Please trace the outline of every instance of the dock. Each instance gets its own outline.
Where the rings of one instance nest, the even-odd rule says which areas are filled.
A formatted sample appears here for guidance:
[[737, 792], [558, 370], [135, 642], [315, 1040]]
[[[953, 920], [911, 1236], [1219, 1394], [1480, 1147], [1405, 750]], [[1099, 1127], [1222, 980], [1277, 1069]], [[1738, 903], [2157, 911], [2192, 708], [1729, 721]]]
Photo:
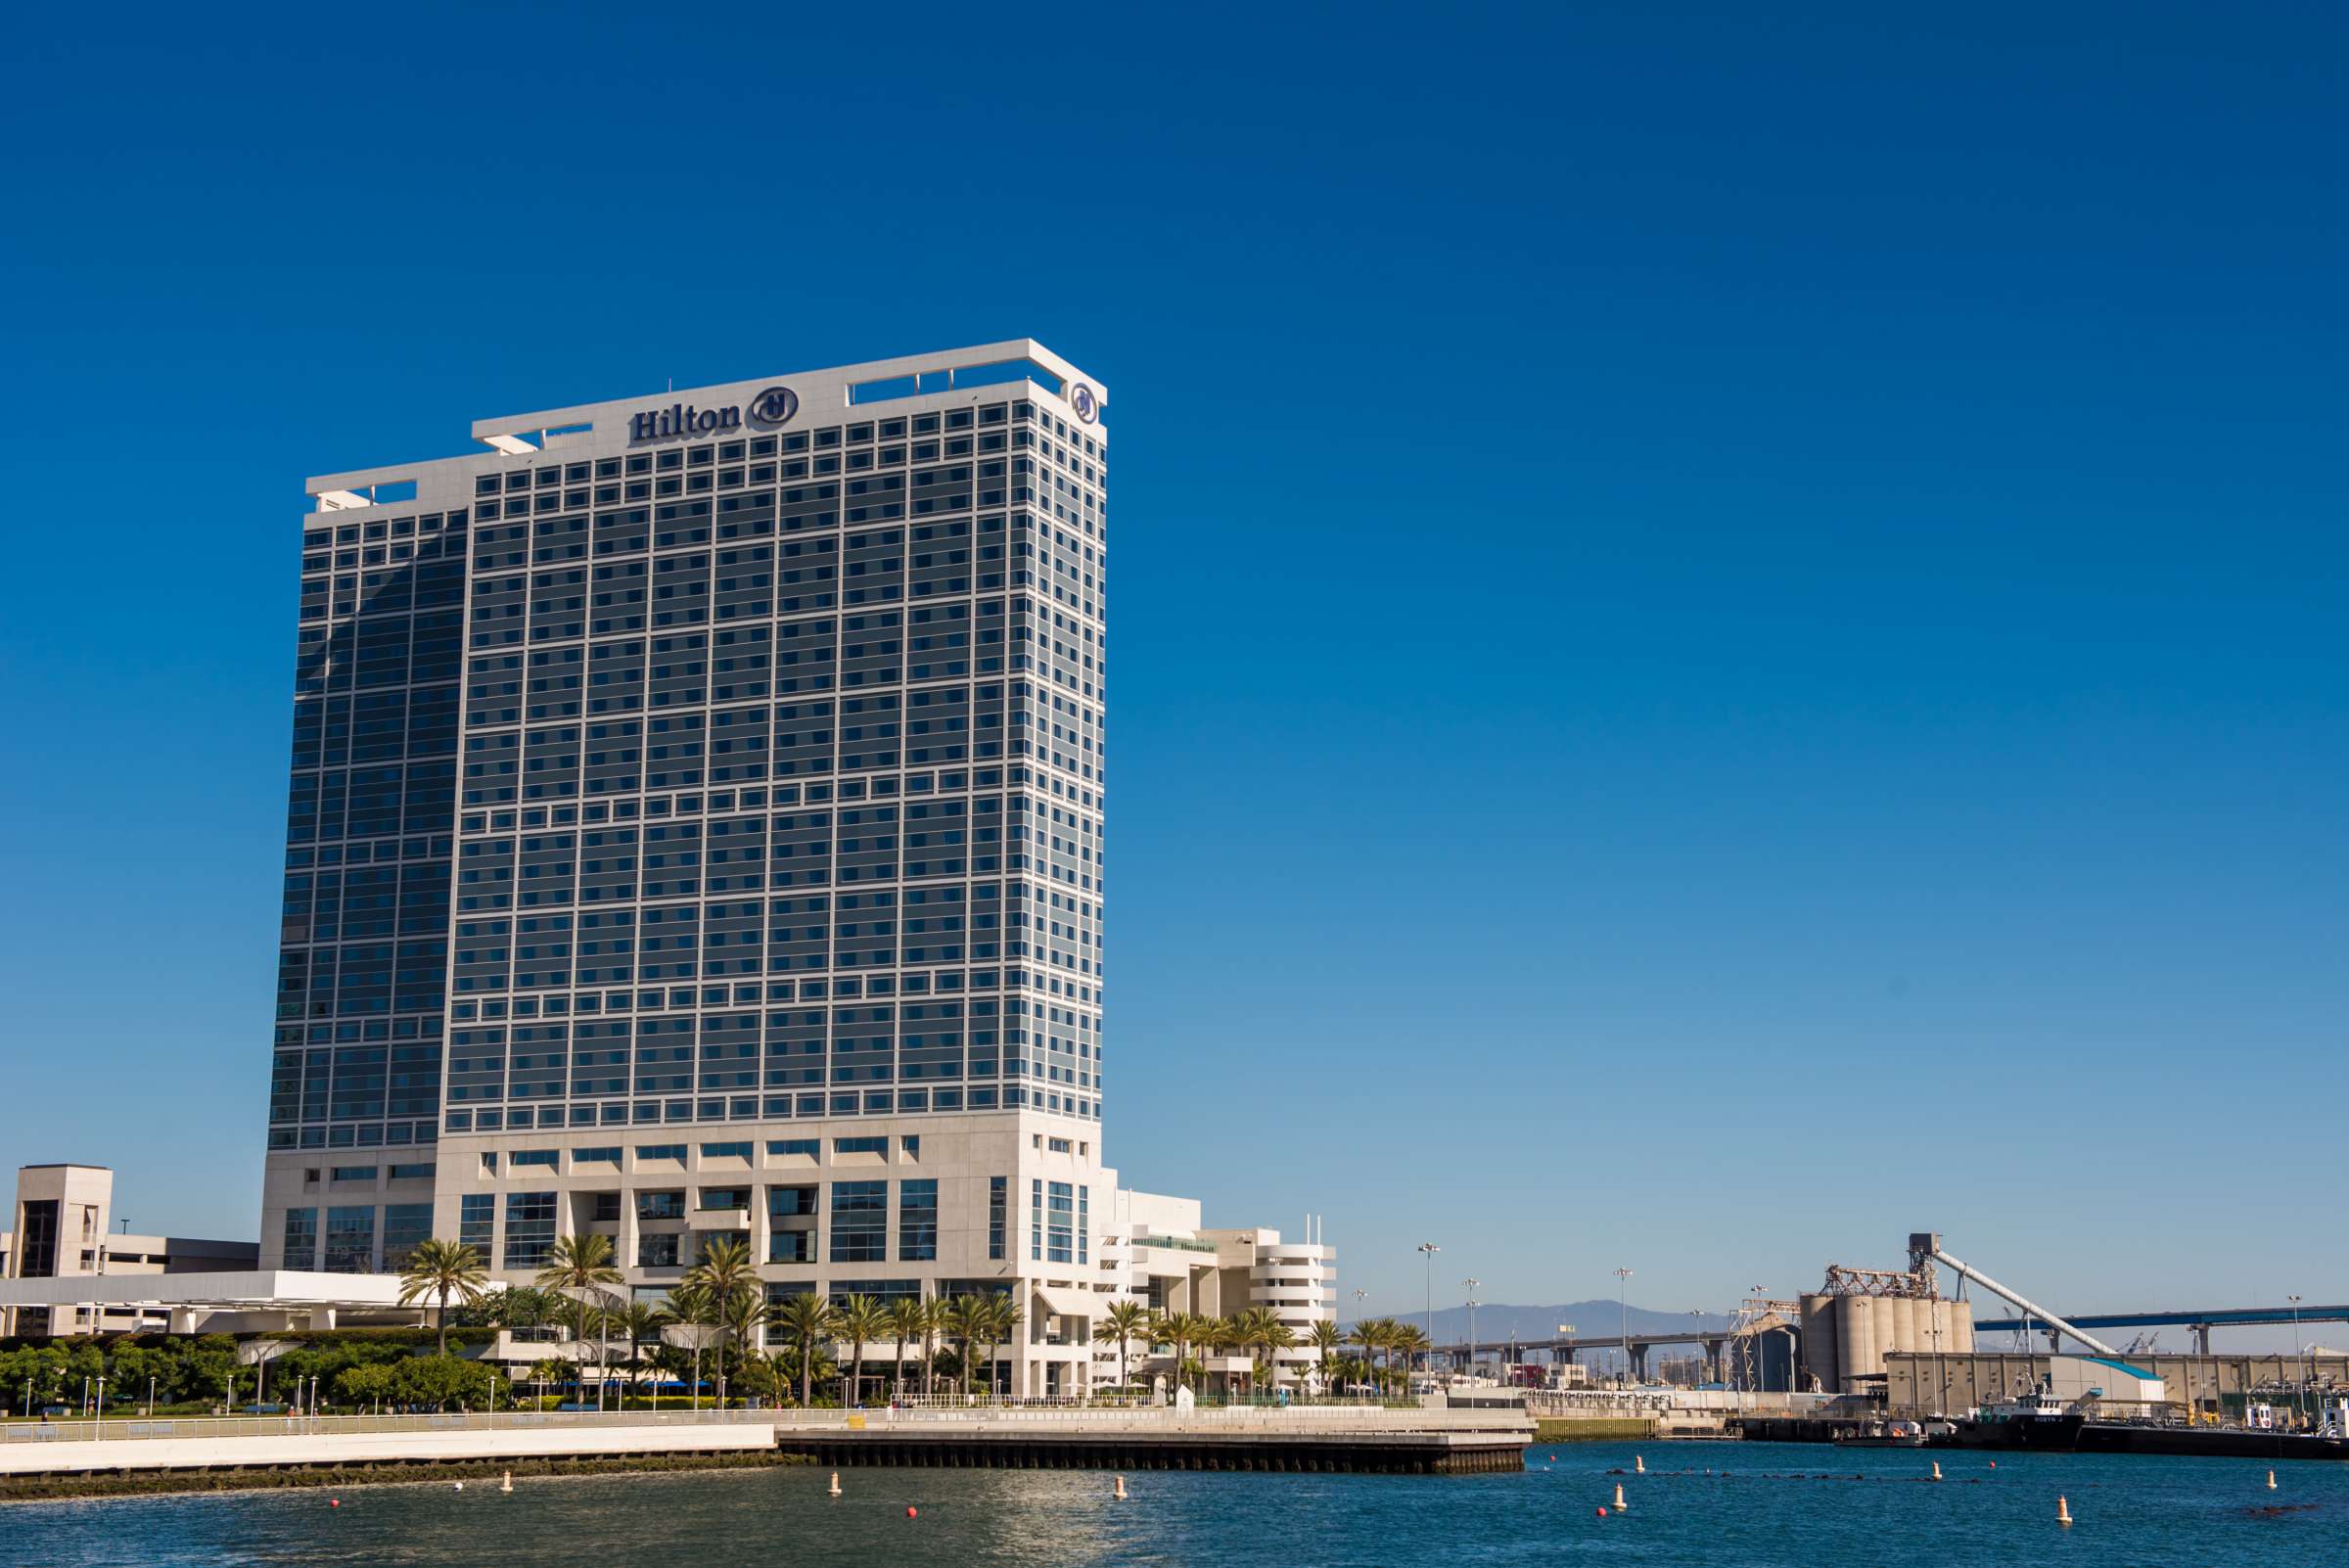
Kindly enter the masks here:
[[778, 1447], [830, 1465], [977, 1468], [1066, 1468], [1455, 1474], [1521, 1470], [1535, 1425], [1521, 1414], [1483, 1411], [1365, 1409], [1317, 1407], [1286, 1410], [1070, 1410], [907, 1411], [891, 1420], [879, 1411], [859, 1422], [817, 1425], [778, 1424]]

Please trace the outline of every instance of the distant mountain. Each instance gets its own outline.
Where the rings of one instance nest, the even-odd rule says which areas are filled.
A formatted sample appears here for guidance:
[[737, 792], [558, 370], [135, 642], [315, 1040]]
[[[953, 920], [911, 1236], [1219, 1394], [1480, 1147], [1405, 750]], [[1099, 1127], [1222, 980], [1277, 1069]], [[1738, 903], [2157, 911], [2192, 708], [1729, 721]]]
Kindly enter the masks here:
[[[1574, 1324], [1577, 1338], [1602, 1339], [1624, 1332], [1625, 1310], [1617, 1301], [1600, 1299], [1549, 1306], [1480, 1304], [1474, 1312], [1475, 1338], [1482, 1344], [1554, 1339], [1559, 1324]], [[1659, 1311], [1630, 1306], [1627, 1314], [1632, 1334], [1664, 1333], [1686, 1329], [1723, 1329], [1731, 1321], [1727, 1314]], [[1439, 1343], [1462, 1343], [1469, 1337], [1469, 1312], [1463, 1304], [1435, 1309], [1433, 1338]], [[1418, 1325], [1427, 1321], [1422, 1309], [1405, 1307], [1364, 1311], [1364, 1316], [1392, 1316]]]

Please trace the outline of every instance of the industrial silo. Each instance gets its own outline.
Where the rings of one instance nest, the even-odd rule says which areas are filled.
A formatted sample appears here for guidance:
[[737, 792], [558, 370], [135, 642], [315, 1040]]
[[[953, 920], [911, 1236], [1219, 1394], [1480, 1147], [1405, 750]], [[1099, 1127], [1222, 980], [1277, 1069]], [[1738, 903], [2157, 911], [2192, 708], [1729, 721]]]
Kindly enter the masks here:
[[1878, 1297], [1869, 1299], [1874, 1312], [1875, 1338], [1874, 1343], [1875, 1360], [1870, 1371], [1879, 1374], [1885, 1373], [1884, 1356], [1900, 1347], [1902, 1324], [1901, 1307], [1905, 1304], [1899, 1298]]
[[1836, 1307], [1838, 1372], [1843, 1392], [1855, 1392], [1857, 1379], [1882, 1370], [1877, 1349], [1873, 1298], [1860, 1295], [1844, 1295], [1834, 1299]]
[[1953, 1331], [1952, 1351], [1958, 1354], [1971, 1354], [1974, 1348], [1973, 1322], [1969, 1306], [1963, 1302], [1946, 1303], [1950, 1310]]
[[1829, 1394], [1840, 1391], [1838, 1361], [1835, 1297], [1813, 1294], [1800, 1298], [1803, 1359], [1808, 1372], [1817, 1379], [1819, 1388]]

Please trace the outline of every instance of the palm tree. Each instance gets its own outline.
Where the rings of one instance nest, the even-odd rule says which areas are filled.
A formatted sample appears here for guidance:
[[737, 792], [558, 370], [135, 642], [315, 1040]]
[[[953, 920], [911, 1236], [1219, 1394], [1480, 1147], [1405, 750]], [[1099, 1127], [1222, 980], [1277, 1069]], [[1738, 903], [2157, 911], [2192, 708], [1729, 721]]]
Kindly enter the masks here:
[[557, 1237], [536, 1278], [542, 1288], [571, 1294], [577, 1299], [582, 1341], [590, 1308], [594, 1314], [599, 1405], [603, 1392], [604, 1321], [611, 1300], [603, 1287], [623, 1283], [623, 1275], [614, 1264], [614, 1249], [610, 1237], [594, 1233], [576, 1233]]
[[811, 1404], [814, 1359], [818, 1344], [834, 1334], [833, 1311], [828, 1303], [810, 1292], [785, 1297], [773, 1312], [773, 1320], [791, 1341], [798, 1353], [802, 1407]]
[[866, 1344], [879, 1338], [889, 1329], [888, 1317], [880, 1302], [867, 1294], [852, 1293], [842, 1299], [835, 1311], [835, 1325], [838, 1333], [851, 1347], [852, 1370], [846, 1404], [853, 1406], [861, 1402], [861, 1372]]
[[928, 1304], [916, 1298], [899, 1298], [890, 1303], [885, 1314], [888, 1328], [895, 1336], [895, 1357], [893, 1366], [893, 1398], [901, 1395], [904, 1376], [904, 1353], [907, 1342], [922, 1336]]
[[1131, 1340], [1150, 1331], [1151, 1315], [1147, 1308], [1137, 1302], [1127, 1300], [1113, 1303], [1102, 1315], [1101, 1325], [1118, 1345], [1121, 1390], [1128, 1385], [1128, 1345]]
[[1408, 1387], [1408, 1375], [1412, 1357], [1417, 1356], [1423, 1359], [1432, 1351], [1432, 1345], [1424, 1329], [1416, 1325], [1398, 1323], [1394, 1332], [1392, 1348], [1402, 1354], [1404, 1359], [1406, 1391]]
[[934, 1387], [936, 1339], [941, 1329], [945, 1303], [940, 1298], [927, 1298], [918, 1303], [920, 1313], [915, 1331], [919, 1339], [923, 1376], [922, 1392], [925, 1399], [931, 1395]]
[[658, 1342], [668, 1316], [660, 1307], [642, 1301], [630, 1301], [617, 1311], [614, 1322], [627, 1346], [628, 1391], [641, 1397], [641, 1370], [644, 1363], [643, 1349], [648, 1344]]
[[717, 1376], [723, 1381], [728, 1314], [734, 1297], [746, 1288], [757, 1290], [758, 1280], [748, 1242], [729, 1236], [714, 1236], [706, 1242], [700, 1262], [684, 1274], [684, 1283], [700, 1285], [710, 1292], [714, 1319], [721, 1329], [717, 1342]]
[[1323, 1395], [1331, 1394], [1330, 1367], [1332, 1354], [1340, 1344], [1343, 1336], [1334, 1321], [1320, 1318], [1313, 1323], [1309, 1336], [1310, 1342], [1316, 1352], [1317, 1373]]
[[1350, 1341], [1362, 1349], [1365, 1371], [1372, 1374], [1372, 1380], [1380, 1383], [1383, 1389], [1383, 1379], [1377, 1378], [1377, 1354], [1388, 1347], [1393, 1324], [1390, 1319], [1375, 1317], [1359, 1320], [1348, 1337]]
[[986, 1357], [990, 1398], [997, 1394], [994, 1349], [1011, 1339], [1025, 1316], [1019, 1302], [1013, 1296], [1003, 1293], [991, 1293], [983, 1299], [980, 1331], [988, 1352]]
[[446, 1357], [446, 1309], [451, 1294], [468, 1304], [480, 1299], [487, 1277], [480, 1252], [471, 1244], [429, 1238], [413, 1247], [402, 1274], [402, 1287], [397, 1301], [402, 1305], [411, 1305], [427, 1297], [437, 1298], [438, 1354]]
[[1175, 1359], [1177, 1383], [1184, 1380], [1186, 1364], [1189, 1360], [1188, 1351], [1198, 1340], [1209, 1320], [1195, 1314], [1183, 1313], [1169, 1315], [1162, 1319], [1162, 1330], [1171, 1341]]
[[767, 1319], [768, 1308], [761, 1292], [755, 1284], [742, 1284], [722, 1300], [718, 1310], [720, 1331], [718, 1371], [720, 1403], [722, 1407], [725, 1388], [725, 1347], [728, 1339], [734, 1343], [745, 1360], [756, 1353], [756, 1338]]
[[967, 1294], [957, 1296], [940, 1305], [938, 1328], [950, 1340], [958, 1340], [961, 1346], [961, 1374], [958, 1380], [958, 1391], [967, 1392], [973, 1367], [972, 1347], [981, 1331], [985, 1316], [985, 1309], [981, 1298]]
[[1275, 1359], [1275, 1351], [1294, 1345], [1294, 1333], [1270, 1307], [1255, 1306], [1244, 1310], [1234, 1319], [1233, 1330], [1243, 1348], [1252, 1351], [1261, 1348], [1264, 1352], [1264, 1361], [1269, 1381], [1278, 1385], [1278, 1364]]
[[560, 1381], [574, 1366], [562, 1359], [550, 1356], [541, 1359], [530, 1367], [530, 1378], [538, 1387], [541, 1403], [548, 1381]]
[[670, 1290], [668, 1310], [671, 1320], [689, 1330], [693, 1343], [693, 1397], [697, 1407], [701, 1382], [701, 1357], [708, 1331], [716, 1320], [718, 1305], [704, 1285], [687, 1280]]

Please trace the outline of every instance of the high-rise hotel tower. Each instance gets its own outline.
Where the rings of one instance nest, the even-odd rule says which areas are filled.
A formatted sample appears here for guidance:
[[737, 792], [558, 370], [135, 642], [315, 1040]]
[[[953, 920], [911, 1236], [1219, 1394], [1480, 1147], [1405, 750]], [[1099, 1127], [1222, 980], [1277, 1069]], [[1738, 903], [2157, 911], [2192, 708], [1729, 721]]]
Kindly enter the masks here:
[[[1105, 774], [1106, 390], [1036, 342], [1016, 342], [476, 422], [477, 454], [315, 478], [303, 526], [288, 841], [263, 1215], [262, 1267], [385, 1269], [426, 1234], [474, 1242], [503, 1278], [528, 1280], [562, 1233], [604, 1232], [637, 1292], [665, 1291], [714, 1235], [747, 1240], [772, 1293], [937, 1294], [1029, 1283], [1046, 1305], [1093, 1275], [1087, 1236], [1116, 1180], [1100, 1164]], [[1088, 1353], [1041, 1324], [1014, 1353], [1040, 1393]]]

